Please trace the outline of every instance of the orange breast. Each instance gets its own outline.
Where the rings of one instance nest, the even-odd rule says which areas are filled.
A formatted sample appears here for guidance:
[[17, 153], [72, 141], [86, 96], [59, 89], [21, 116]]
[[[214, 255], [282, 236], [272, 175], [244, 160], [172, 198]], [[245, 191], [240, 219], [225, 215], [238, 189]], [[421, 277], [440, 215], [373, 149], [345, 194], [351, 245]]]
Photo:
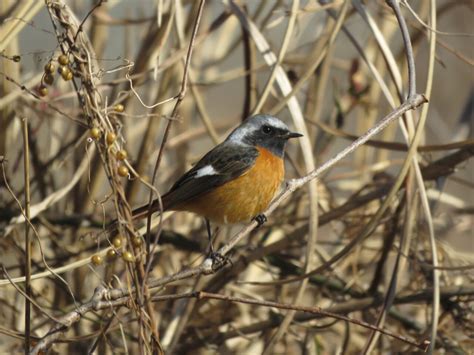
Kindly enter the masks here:
[[213, 222], [222, 223], [236, 223], [250, 221], [252, 218], [261, 213], [266, 209], [280, 186], [284, 178], [284, 168], [283, 159], [277, 157], [267, 150], [259, 147], [259, 155], [255, 162], [254, 166], [241, 176], [223, 185], [208, 193], [202, 195], [180, 206], [179, 210], [184, 210], [196, 213], [207, 218]]

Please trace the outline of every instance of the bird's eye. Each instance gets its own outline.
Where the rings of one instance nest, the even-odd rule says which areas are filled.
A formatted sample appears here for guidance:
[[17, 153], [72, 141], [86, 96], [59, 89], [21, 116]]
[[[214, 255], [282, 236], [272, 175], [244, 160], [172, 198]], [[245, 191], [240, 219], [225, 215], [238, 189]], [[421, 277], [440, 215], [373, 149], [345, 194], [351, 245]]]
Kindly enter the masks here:
[[274, 129], [273, 131], [273, 128], [267, 125], [264, 125], [262, 128], [262, 132], [268, 135], [273, 133]]

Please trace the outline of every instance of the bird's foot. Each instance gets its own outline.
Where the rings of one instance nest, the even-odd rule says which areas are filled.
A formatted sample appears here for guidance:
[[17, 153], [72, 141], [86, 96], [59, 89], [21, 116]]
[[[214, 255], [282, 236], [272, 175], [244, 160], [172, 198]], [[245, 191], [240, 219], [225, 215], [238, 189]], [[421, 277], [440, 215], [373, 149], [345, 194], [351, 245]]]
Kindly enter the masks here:
[[230, 258], [217, 252], [211, 251], [209, 255], [209, 257], [212, 261], [212, 267], [213, 271], [217, 271], [223, 267], [228, 263], [233, 264]]
[[267, 218], [264, 214], [260, 214], [256, 216], [255, 215], [254, 219], [257, 223], [257, 228], [261, 226], [266, 222], [267, 222], [268, 219]]

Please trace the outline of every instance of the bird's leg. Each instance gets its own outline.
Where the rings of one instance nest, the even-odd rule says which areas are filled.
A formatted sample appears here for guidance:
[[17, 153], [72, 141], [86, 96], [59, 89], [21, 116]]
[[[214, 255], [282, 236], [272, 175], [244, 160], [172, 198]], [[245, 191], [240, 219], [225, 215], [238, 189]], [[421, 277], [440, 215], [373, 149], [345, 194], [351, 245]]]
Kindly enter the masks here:
[[211, 227], [210, 222], [207, 218], [205, 218], [207, 233], [208, 233], [209, 245], [209, 251], [210, 249], [209, 256], [213, 262], [212, 269], [217, 270], [226, 264], [226, 263], [231, 260], [227, 257], [222, 255], [214, 250], [212, 240], [212, 231]]
[[206, 217], [205, 220], [208, 237], [209, 243], [210, 255], [214, 254], [214, 250], [212, 242], [212, 231], [211, 227], [210, 222]]
[[260, 214], [258, 215], [253, 218], [257, 223], [257, 228], [261, 226], [266, 222], [267, 222], [267, 218], [264, 214]]

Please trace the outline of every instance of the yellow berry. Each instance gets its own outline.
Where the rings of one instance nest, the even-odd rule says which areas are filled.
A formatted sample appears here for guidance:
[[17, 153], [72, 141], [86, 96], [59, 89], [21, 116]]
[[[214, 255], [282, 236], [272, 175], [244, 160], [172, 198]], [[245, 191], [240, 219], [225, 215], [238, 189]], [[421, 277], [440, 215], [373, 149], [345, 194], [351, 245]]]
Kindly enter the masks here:
[[114, 106], [114, 111], [122, 113], [120, 112], [124, 112], [124, 105], [120, 104], [118, 104]]
[[110, 145], [114, 143], [116, 139], [117, 138], [115, 133], [111, 132], [108, 132], [106, 136], [106, 141], [108, 145]]
[[99, 128], [98, 127], [94, 127], [90, 129], [90, 135], [93, 139], [97, 139], [101, 136], [101, 132]]
[[142, 242], [142, 238], [136, 236], [132, 238], [131, 242], [134, 247], [139, 247], [141, 246], [143, 241]]
[[67, 56], [63, 54], [61, 54], [58, 58], [58, 60], [59, 64], [63, 65], [67, 65], [69, 62], [69, 60]]
[[122, 149], [118, 151], [117, 150], [116, 157], [119, 160], [125, 160], [127, 158], [127, 154], [126, 150]]
[[121, 236], [117, 236], [113, 238], [112, 243], [114, 246], [114, 247], [118, 249], [119, 248], [123, 245], [123, 240]]
[[52, 85], [54, 82], [54, 76], [52, 74], [48, 73], [44, 76], [44, 77], [43, 81], [48, 85]]
[[41, 85], [38, 90], [39, 95], [43, 97], [48, 95], [48, 88], [46, 86], [42, 85]]
[[101, 255], [97, 254], [96, 254], [91, 257], [91, 262], [95, 265], [101, 265], [103, 263], [103, 259]]
[[114, 260], [117, 256], [117, 252], [113, 249], [109, 249], [107, 252], [107, 259], [110, 260]]
[[65, 67], [66, 68], [62, 70], [61, 74], [62, 78], [66, 81], [69, 81], [73, 79], [73, 74], [71, 70], [69, 68]]
[[118, 167], [118, 172], [119, 176], [125, 177], [128, 176], [129, 172], [128, 168], [126, 166], [122, 165]]
[[50, 73], [51, 74], [55, 71], [55, 67], [54, 63], [50, 62], [49, 62], [45, 65], [44, 69], [46, 73]]
[[129, 251], [124, 251], [122, 254], [122, 258], [123, 260], [128, 262], [132, 262], [134, 261], [134, 257], [132, 253]]

